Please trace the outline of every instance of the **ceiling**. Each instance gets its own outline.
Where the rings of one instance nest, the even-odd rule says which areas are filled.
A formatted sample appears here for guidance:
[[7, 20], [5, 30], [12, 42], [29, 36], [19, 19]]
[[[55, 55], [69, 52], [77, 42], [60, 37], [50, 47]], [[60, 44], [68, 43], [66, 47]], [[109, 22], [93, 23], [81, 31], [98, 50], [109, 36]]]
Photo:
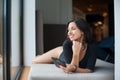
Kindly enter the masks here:
[[84, 12], [85, 13], [98, 13], [107, 12], [108, 10], [108, 4], [112, 2], [114, 0], [73, 0], [73, 8], [75, 8]]

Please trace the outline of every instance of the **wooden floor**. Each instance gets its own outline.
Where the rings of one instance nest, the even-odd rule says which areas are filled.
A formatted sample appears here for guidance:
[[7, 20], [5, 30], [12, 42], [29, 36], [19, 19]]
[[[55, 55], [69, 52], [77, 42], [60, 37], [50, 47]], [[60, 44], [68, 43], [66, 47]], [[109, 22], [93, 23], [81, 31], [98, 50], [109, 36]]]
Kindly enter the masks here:
[[28, 80], [29, 70], [30, 72], [30, 67], [24, 67], [23, 69], [19, 80]]
[[16, 71], [17, 72], [19, 67], [17, 66], [13, 67], [11, 67], [11, 80], [15, 80], [14, 79], [16, 75]]

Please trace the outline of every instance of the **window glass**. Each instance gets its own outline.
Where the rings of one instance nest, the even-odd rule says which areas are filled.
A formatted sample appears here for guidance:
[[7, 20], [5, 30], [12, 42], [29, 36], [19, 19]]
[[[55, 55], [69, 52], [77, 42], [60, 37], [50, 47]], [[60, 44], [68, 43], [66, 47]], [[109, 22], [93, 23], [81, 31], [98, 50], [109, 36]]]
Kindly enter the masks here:
[[[22, 65], [22, 43], [23, 41], [22, 32], [21, 32], [23, 28], [22, 23], [23, 19], [22, 21], [22, 1], [24, 0], [0, 0], [0, 54], [2, 53], [3, 55], [0, 56], [0, 59], [0, 60], [3, 59], [3, 63], [4, 67], [2, 67], [3, 69], [3, 71], [0, 71], [0, 76], [0, 80], [2, 80], [1, 76], [2, 77], [3, 76], [3, 80], [19, 80], [17, 79], [21, 71]], [[0, 70], [1, 70], [1, 64], [0, 66]], [[4, 56], [3, 57], [2, 59], [1, 56]], [[2, 34], [2, 38], [1, 36]], [[1, 2], [2, 1], [4, 2]], [[1, 8], [2, 7], [4, 8]], [[1, 10], [2, 9], [4, 10]]]
[[21, 47], [22, 43], [20, 42], [22, 42], [22, 38], [21, 33], [22, 35], [21, 30], [22, 27], [21, 22], [21, 16], [22, 18], [21, 13], [21, 8], [22, 10], [21, 6], [20, 2], [21, 3], [20, 1], [22, 0], [12, 0], [11, 5], [12, 3], [11, 8], [11, 80], [14, 80], [12, 79], [16, 78], [17, 74], [18, 73], [21, 66], [21, 55], [22, 55], [21, 51], [22, 53], [21, 49], [22, 51]]
[[2, 66], [2, 58], [3, 60], [2, 55], [2, 0], [0, 0], [0, 80], [4, 79], [2, 78], [3, 76], [3, 72], [2, 69], [3, 71]]

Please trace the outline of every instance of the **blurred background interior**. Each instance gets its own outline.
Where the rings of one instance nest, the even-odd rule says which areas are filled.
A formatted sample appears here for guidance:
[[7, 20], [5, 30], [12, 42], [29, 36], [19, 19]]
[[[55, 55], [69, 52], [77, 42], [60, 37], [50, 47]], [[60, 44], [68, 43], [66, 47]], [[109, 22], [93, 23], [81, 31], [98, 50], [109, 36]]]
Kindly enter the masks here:
[[[63, 1], [65, 0], [58, 1], [60, 0], [55, 1], [55, 0], [53, 2], [46, 0], [49, 3], [47, 3], [43, 0], [36, 0], [36, 21], [37, 37], [36, 42], [39, 43], [38, 45], [37, 43], [37, 54], [48, 51], [49, 50], [57, 46], [62, 45], [62, 43], [66, 38], [65, 32], [66, 28], [66, 23], [72, 18], [82, 18], [86, 20], [90, 25], [90, 27], [94, 37], [94, 41], [100, 41], [105, 38], [110, 36], [114, 36], [114, 5], [113, 0], [69, 0]], [[44, 46], [42, 51], [39, 49], [39, 44], [42, 44]], [[42, 38], [40, 38], [40, 34], [42, 36], [44, 41], [41, 40]], [[39, 26], [42, 26], [41, 29], [39, 29]], [[43, 24], [43, 25], [40, 24], [40, 22]], [[40, 32], [38, 31], [43, 30]], [[39, 42], [41, 41], [41, 43]]]

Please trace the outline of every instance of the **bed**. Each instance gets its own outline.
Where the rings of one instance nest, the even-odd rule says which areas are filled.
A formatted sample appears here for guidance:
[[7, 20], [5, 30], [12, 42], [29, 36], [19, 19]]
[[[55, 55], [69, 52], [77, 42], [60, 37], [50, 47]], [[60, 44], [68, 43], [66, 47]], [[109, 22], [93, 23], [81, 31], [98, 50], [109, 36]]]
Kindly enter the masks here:
[[93, 73], [73, 73], [69, 74], [65, 73], [60, 69], [58, 68], [53, 64], [32, 64], [31, 67], [28, 78], [28, 80], [114, 80], [114, 64], [109, 63], [102, 61], [98, 59], [97, 60], [95, 70]]

